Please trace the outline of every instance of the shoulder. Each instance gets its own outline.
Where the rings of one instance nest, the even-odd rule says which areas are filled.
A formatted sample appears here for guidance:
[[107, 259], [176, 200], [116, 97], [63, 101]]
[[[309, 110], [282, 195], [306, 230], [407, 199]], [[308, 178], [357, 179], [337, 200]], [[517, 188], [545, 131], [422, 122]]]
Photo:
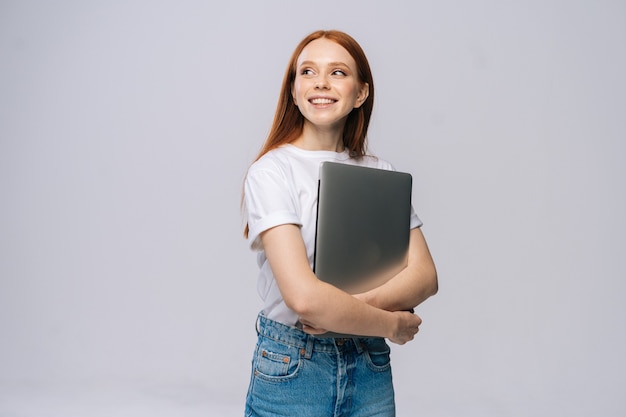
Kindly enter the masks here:
[[382, 169], [391, 170], [395, 170], [394, 166], [386, 160], [373, 155], [366, 155], [359, 158], [352, 159], [356, 165], [367, 167]]
[[253, 163], [251, 165], [248, 170], [248, 176], [260, 172], [273, 172], [277, 174], [284, 173], [290, 165], [289, 156], [283, 147], [269, 151]]

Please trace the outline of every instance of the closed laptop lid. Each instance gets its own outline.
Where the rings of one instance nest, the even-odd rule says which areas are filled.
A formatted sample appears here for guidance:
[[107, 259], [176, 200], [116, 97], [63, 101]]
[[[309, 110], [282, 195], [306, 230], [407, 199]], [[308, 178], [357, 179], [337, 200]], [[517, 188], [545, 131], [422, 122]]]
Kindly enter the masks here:
[[325, 161], [320, 168], [320, 172], [314, 267], [314, 272], [318, 278], [351, 293], [362, 292], [382, 284], [406, 266], [409, 241], [410, 225], [412, 176], [407, 173]]

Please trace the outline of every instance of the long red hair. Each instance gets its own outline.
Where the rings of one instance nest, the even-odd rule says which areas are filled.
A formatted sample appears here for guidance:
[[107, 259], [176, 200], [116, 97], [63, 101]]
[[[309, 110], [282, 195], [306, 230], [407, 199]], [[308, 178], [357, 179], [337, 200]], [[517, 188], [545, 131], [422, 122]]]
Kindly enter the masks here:
[[[271, 129], [265, 142], [255, 160], [256, 161], [268, 152], [285, 144], [292, 142], [302, 134], [304, 119], [293, 99], [292, 90], [296, 75], [298, 58], [305, 47], [311, 42], [324, 37], [344, 47], [356, 62], [358, 81], [369, 85], [369, 95], [359, 108], [354, 108], [347, 117], [343, 133], [343, 144], [353, 157], [362, 157], [367, 153], [366, 138], [374, 102], [374, 83], [368, 60], [363, 50], [356, 40], [346, 33], [335, 30], [320, 30], [310, 34], [299, 43], [293, 52], [285, 73], [275, 114]], [[246, 224], [244, 236], [248, 235], [248, 225]]]

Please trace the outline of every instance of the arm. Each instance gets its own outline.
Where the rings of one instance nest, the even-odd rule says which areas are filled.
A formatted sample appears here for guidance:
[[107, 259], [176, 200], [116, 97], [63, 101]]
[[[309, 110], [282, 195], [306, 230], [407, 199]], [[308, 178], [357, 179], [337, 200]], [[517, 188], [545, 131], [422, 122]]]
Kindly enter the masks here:
[[420, 228], [413, 228], [410, 233], [408, 260], [407, 267], [383, 285], [364, 293], [356, 295], [356, 297], [375, 307], [390, 311], [405, 310], [411, 310], [437, 292], [438, 286], [436, 269], [426, 242]]
[[314, 329], [324, 329], [344, 333], [384, 337], [395, 343], [402, 344], [412, 340], [422, 320], [416, 315], [403, 311], [391, 312], [376, 308], [318, 279], [310, 268], [304, 243], [298, 227], [291, 224], [285, 224], [267, 230], [260, 235], [269, 262], [285, 303], [301, 317], [301, 321], [309, 326], [304, 329], [310, 333], [320, 333]]

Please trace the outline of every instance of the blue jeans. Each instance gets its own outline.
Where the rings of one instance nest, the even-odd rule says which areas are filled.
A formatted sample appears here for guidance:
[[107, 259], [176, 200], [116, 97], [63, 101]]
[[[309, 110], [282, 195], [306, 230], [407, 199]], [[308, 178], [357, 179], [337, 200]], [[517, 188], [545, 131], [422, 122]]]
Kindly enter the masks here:
[[395, 417], [395, 405], [390, 362], [390, 349], [383, 338], [364, 338], [340, 339], [313, 337], [296, 328], [289, 327], [260, 315], [257, 322], [258, 340], [252, 362], [252, 374], [246, 401], [245, 415], [260, 417], [280, 416], [295, 417]]

